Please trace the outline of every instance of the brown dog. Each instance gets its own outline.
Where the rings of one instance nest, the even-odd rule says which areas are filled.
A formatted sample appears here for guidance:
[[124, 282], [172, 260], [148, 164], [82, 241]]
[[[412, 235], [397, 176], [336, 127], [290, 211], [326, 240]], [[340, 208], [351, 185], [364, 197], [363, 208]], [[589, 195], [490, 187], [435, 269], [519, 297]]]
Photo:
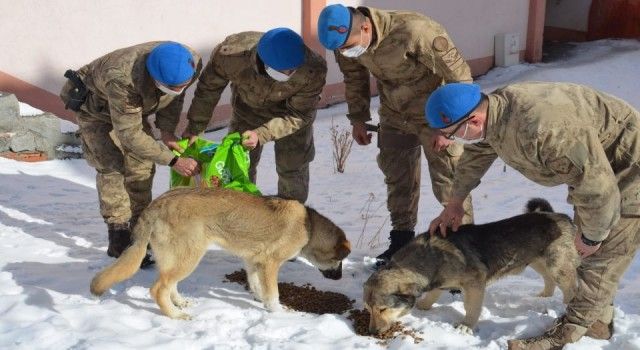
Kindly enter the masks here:
[[545, 287], [539, 296], [547, 297], [553, 295], [556, 284], [562, 289], [565, 304], [573, 297], [577, 283], [577, 267], [581, 261], [573, 243], [576, 229], [567, 215], [548, 212], [532, 212], [541, 208], [551, 210], [548, 202], [539, 199], [530, 201], [526, 207], [531, 212], [500, 221], [481, 225], [462, 225], [456, 233], [451, 233], [445, 238], [429, 236], [428, 232], [419, 236], [393, 256], [389, 265], [370, 276], [364, 287], [364, 303], [371, 315], [369, 329], [374, 334], [387, 330], [395, 320], [409, 312], [414, 305], [421, 310], [429, 309], [445, 289], [462, 289], [466, 316], [457, 328], [466, 333], [471, 333], [480, 316], [486, 285], [506, 275], [521, 273], [528, 265], [543, 276]]
[[179, 188], [168, 192], [153, 201], [143, 212], [133, 232], [134, 244], [125, 250], [118, 260], [95, 276], [91, 283], [91, 293], [101, 295], [112, 285], [129, 278], [137, 271], [146, 252], [147, 244], [151, 245], [160, 277], [151, 288], [151, 294], [164, 314], [172, 318], [189, 319], [190, 316], [177, 309], [188, 305], [177, 291], [177, 283], [191, 274], [207, 250], [208, 246], [213, 243], [244, 259], [249, 284], [254, 295], [271, 311], [281, 310], [277, 282], [279, 267], [287, 260], [298, 255], [304, 257], [320, 269], [325, 278], [341, 279], [342, 260], [350, 253], [350, 244], [343, 231], [324, 216], [294, 200], [287, 200], [274, 197], [261, 197], [231, 190]]

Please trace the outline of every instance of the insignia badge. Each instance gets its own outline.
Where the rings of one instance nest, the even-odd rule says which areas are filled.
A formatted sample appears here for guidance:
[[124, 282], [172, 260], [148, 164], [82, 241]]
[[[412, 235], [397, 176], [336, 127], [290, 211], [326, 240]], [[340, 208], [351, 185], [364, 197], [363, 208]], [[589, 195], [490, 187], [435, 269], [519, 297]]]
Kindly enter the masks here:
[[330, 25], [328, 29], [331, 31], [336, 31], [341, 34], [343, 34], [347, 32], [348, 30], [348, 28], [344, 26], [343, 25], [339, 26]]
[[438, 36], [433, 40], [432, 45], [434, 50], [439, 52], [443, 52], [447, 50], [449, 45], [448, 42], [446, 38], [442, 36]]
[[443, 123], [447, 124], [451, 123], [451, 119], [448, 117], [442, 112], [440, 112], [440, 115]]

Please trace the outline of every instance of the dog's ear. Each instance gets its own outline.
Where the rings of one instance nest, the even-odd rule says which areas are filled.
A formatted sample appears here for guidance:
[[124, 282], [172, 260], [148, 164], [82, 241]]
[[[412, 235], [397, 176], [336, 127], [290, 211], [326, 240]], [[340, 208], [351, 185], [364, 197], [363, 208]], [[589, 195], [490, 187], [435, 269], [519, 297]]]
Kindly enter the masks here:
[[340, 241], [335, 245], [336, 258], [341, 260], [347, 257], [351, 251], [350, 242], [345, 239]]
[[393, 308], [412, 307], [415, 303], [416, 298], [412, 295], [398, 294], [390, 294], [385, 296], [384, 296], [383, 300], [384, 304], [388, 306]]
[[399, 285], [398, 292], [399, 295], [408, 295], [415, 296], [421, 294], [422, 292], [416, 283], [404, 283]]

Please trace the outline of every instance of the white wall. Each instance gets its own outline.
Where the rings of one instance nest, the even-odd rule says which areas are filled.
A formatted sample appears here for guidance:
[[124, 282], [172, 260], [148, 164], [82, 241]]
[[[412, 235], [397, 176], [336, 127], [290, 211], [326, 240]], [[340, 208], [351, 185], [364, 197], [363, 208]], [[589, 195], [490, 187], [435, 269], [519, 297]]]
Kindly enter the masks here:
[[[301, 27], [301, 2], [296, 0], [270, 1], [237, 0], [229, 1], [205, 0], [26, 0], [0, 0], [1, 17], [0, 28], [0, 71], [57, 94], [64, 81], [63, 74], [67, 68], [78, 68], [96, 58], [115, 49], [153, 40], [172, 40], [186, 44], [197, 50], [206, 62], [212, 49], [229, 34], [250, 30], [264, 31], [276, 27], [288, 27], [300, 33]], [[224, 97], [222, 103], [227, 103]]]
[[586, 32], [588, 28], [588, 20], [591, 0], [547, 0], [546, 7], [545, 26], [550, 26]]
[[[349, 0], [345, 1], [327, 0], [328, 5], [338, 3], [348, 6], [367, 6], [385, 9], [408, 10], [423, 13], [443, 25], [464, 57], [468, 60], [493, 56], [494, 52], [494, 34], [520, 32], [521, 50], [525, 49], [524, 45], [526, 41], [529, 0], [523, 0], [407, 0]], [[338, 70], [332, 54], [328, 51], [327, 58], [330, 67], [336, 66], [336, 69], [331, 69], [327, 79], [329, 84], [342, 81], [342, 75]]]

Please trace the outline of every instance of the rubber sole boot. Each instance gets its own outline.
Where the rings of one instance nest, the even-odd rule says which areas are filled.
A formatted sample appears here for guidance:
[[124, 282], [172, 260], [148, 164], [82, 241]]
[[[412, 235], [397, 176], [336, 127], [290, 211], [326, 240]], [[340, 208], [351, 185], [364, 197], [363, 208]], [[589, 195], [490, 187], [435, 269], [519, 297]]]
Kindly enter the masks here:
[[588, 329], [585, 335], [586, 336], [596, 339], [604, 340], [608, 340], [612, 337], [613, 333], [614, 326], [613, 317], [613, 306], [609, 305], [605, 310], [602, 317], [592, 324]]
[[375, 268], [378, 269], [386, 265], [390, 260], [393, 255], [401, 248], [407, 244], [413, 239], [415, 235], [415, 231], [401, 230], [391, 230], [389, 237], [390, 243], [389, 248], [382, 253], [376, 257], [377, 260]]
[[108, 239], [109, 243], [107, 251], [107, 255], [111, 257], [118, 258], [121, 254], [131, 243], [131, 234], [128, 223], [119, 223], [115, 224], [108, 224]]

